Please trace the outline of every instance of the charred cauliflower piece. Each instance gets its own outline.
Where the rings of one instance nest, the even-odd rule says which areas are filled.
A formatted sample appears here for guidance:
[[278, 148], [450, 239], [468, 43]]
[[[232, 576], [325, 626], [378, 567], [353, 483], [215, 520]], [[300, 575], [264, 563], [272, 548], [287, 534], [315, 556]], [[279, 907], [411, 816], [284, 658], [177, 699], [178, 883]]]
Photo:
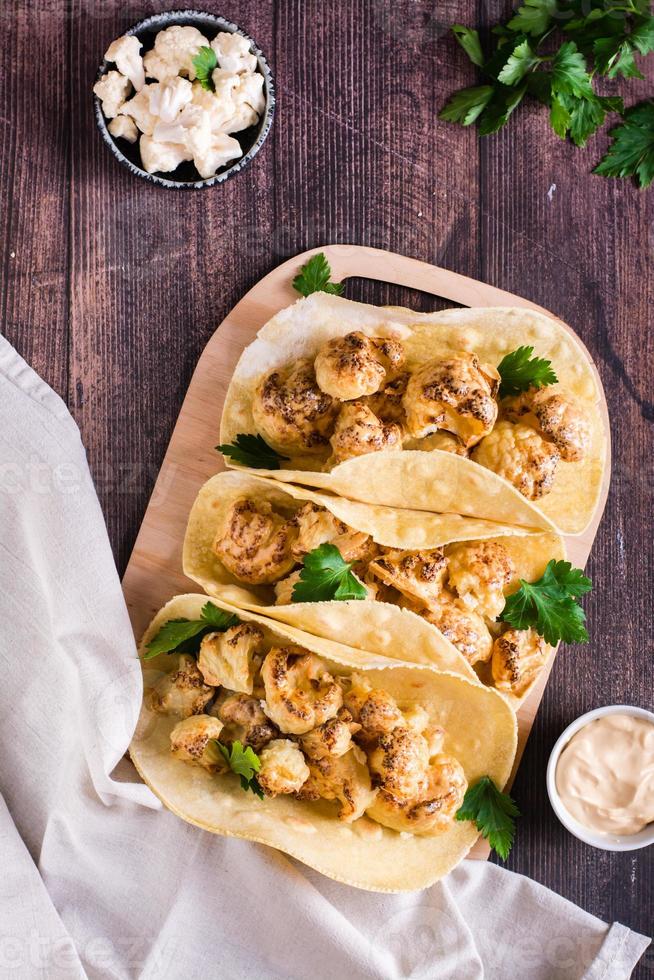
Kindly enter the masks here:
[[532, 426], [541, 434], [544, 439], [553, 443], [558, 450], [562, 459], [566, 461], [575, 462], [583, 460], [588, 452], [591, 440], [591, 430], [589, 420], [583, 411], [568, 398], [547, 388], [531, 389], [517, 396], [503, 400], [502, 414], [511, 421], [520, 422]]
[[457, 593], [464, 606], [493, 621], [500, 615], [505, 605], [504, 590], [515, 574], [515, 567], [506, 549], [499, 541], [478, 541], [453, 546], [448, 553], [448, 578], [450, 587]]
[[222, 686], [230, 690], [252, 695], [254, 683], [255, 665], [253, 660], [254, 654], [261, 650], [264, 637], [262, 632], [257, 626], [247, 623], [241, 623], [222, 632], [215, 632], [204, 636], [201, 642], [198, 663], [199, 670], [207, 683], [216, 686]]
[[494, 641], [491, 665], [492, 675], [495, 687], [499, 690], [517, 697], [521, 697], [534, 679], [541, 671], [548, 659], [550, 648], [532, 628], [525, 630], [509, 629]]
[[337, 547], [344, 560], [350, 562], [360, 560], [369, 550], [370, 535], [350, 529], [346, 524], [339, 520], [325, 508], [308, 501], [296, 512], [295, 519], [298, 530], [298, 536], [292, 547], [292, 554], [299, 560], [324, 543], [330, 543]]
[[528, 499], [535, 500], [549, 493], [552, 488], [560, 455], [555, 446], [545, 440], [531, 427], [520, 423], [516, 424], [505, 420], [498, 422], [492, 433], [484, 438], [474, 451], [472, 457], [475, 462], [492, 470], [512, 484]]
[[396, 423], [382, 421], [361, 401], [344, 404], [339, 413], [330, 441], [332, 448], [331, 465], [356, 457], [375, 452], [401, 448], [402, 440], [401, 428]]
[[339, 757], [345, 754], [352, 746], [352, 734], [359, 730], [360, 726], [353, 721], [350, 712], [342, 708], [338, 716], [322, 724], [299, 739], [302, 750], [308, 758], [315, 760], [328, 756]]
[[308, 359], [298, 359], [283, 369], [272, 372], [261, 379], [255, 391], [252, 408], [255, 425], [268, 444], [283, 454], [292, 455], [320, 454], [326, 450], [339, 407], [329, 394], [321, 390], [316, 380], [312, 362]]
[[328, 756], [309, 761], [310, 775], [297, 795], [299, 799], [315, 801], [319, 799], [338, 800], [340, 804], [338, 818], [346, 823], [350, 823], [359, 818], [372, 805], [377, 792], [372, 789], [370, 775], [363, 751], [354, 745], [350, 750], [340, 757]]
[[264, 748], [260, 755], [261, 766], [256, 779], [267, 797], [274, 797], [281, 794], [297, 793], [310, 775], [310, 771], [300, 748], [293, 742], [287, 739], [274, 739]]
[[403, 372], [395, 378], [387, 383], [376, 392], [360, 400], [383, 422], [395, 422], [402, 426], [406, 419], [403, 404], [403, 399], [410, 376], [409, 372]]
[[405, 551], [391, 550], [371, 562], [368, 568], [368, 575], [379, 580], [385, 585], [393, 588], [412, 601], [427, 605], [435, 603], [443, 589], [447, 566], [447, 560], [440, 548], [429, 551]]
[[293, 572], [288, 576], [275, 584], [274, 590], [275, 596], [275, 605], [287, 605], [293, 602], [292, 594], [294, 587], [300, 579], [301, 569]]
[[224, 725], [221, 741], [231, 743], [238, 740], [245, 746], [249, 745], [257, 753], [272, 740], [279, 736], [279, 731], [263, 712], [259, 698], [240, 693], [230, 695], [221, 702], [216, 709], [211, 709], [210, 714], [215, 714]]
[[381, 824], [399, 832], [407, 832], [422, 835], [437, 835], [448, 829], [461, 805], [467, 788], [467, 781], [462, 767], [454, 758], [444, 755], [437, 755], [431, 760], [424, 787], [416, 798], [401, 801], [381, 788], [372, 806], [366, 812], [369, 817]]
[[265, 712], [283, 733], [300, 735], [305, 734], [330, 719], [336, 716], [343, 703], [342, 689], [336, 682], [321, 659], [299, 647], [272, 648], [266, 656], [261, 669], [261, 674], [265, 689]]
[[387, 380], [395, 376], [404, 364], [405, 356], [402, 344], [392, 339], [369, 337], [357, 330], [344, 336], [332, 339], [321, 348], [314, 362], [315, 375], [320, 388], [334, 398], [344, 401], [354, 400], [377, 392]]
[[375, 784], [398, 800], [407, 800], [420, 796], [427, 784], [427, 771], [429, 763], [429, 747], [425, 737], [406, 727], [396, 727], [390, 732], [379, 737], [376, 747], [371, 750], [368, 757], [369, 765]]
[[224, 771], [226, 766], [220, 751], [214, 743], [220, 736], [223, 726], [219, 720], [208, 715], [200, 714], [185, 719], [177, 724], [170, 733], [170, 742], [172, 755], [183, 761], [199, 765], [213, 773]]
[[463, 606], [460, 600], [449, 594], [444, 593], [439, 602], [430, 608], [414, 609], [418, 614], [437, 627], [440, 631], [459, 651], [471, 665], [481, 662], [486, 662], [491, 658], [493, 641], [490, 633], [483, 619], [478, 613]]
[[445, 431], [440, 431], [421, 439], [409, 439], [404, 441], [404, 449], [416, 449], [424, 451], [429, 451], [436, 450], [453, 453], [468, 459], [470, 452], [455, 435]]
[[294, 520], [286, 520], [280, 515], [275, 513], [267, 500], [256, 503], [248, 498], [242, 498], [235, 501], [229, 509], [223, 526], [218, 532], [212, 546], [212, 550], [229, 571], [240, 580], [253, 584], [267, 584], [275, 582], [289, 573], [297, 562], [291, 551], [298, 533]]
[[205, 707], [215, 694], [213, 687], [207, 686], [193, 656], [180, 655], [177, 670], [169, 673], [149, 692], [149, 706], [153, 711], [166, 715], [175, 715], [185, 718], [203, 713]]
[[477, 443], [492, 430], [497, 418], [498, 408], [495, 398], [499, 383], [499, 375], [495, 368], [481, 364], [475, 354], [463, 351], [431, 360], [417, 369], [410, 378], [403, 401], [409, 435], [415, 438], [425, 437], [441, 429], [451, 432], [459, 438], [464, 447], [469, 448]]

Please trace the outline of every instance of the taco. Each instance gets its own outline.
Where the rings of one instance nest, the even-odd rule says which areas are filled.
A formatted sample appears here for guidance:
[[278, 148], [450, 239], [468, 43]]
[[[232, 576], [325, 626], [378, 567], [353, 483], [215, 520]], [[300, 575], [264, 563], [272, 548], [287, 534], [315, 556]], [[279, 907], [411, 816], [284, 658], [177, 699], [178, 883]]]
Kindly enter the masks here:
[[516, 751], [516, 717], [498, 694], [458, 675], [372, 656], [196, 594], [173, 598], [157, 615], [144, 635], [140, 650], [144, 675], [144, 702], [129, 754], [141, 776], [168, 808], [182, 818], [210, 832], [253, 840], [278, 848], [332, 878], [372, 891], [403, 891], [426, 887], [447, 873], [466, 855], [479, 835], [475, 823], [455, 819], [467, 788], [487, 775], [501, 790], [509, 777]]
[[607, 446], [595, 373], [586, 352], [561, 323], [538, 312], [514, 308], [454, 309], [428, 314], [397, 308], [377, 308], [319, 291], [275, 315], [241, 355], [228, 390], [221, 425], [221, 447], [231, 462], [252, 466], [279, 480], [322, 488], [362, 502], [443, 513], [453, 513], [527, 526], [555, 526], [566, 533], [580, 533], [589, 524], [600, 494]]
[[[439, 515], [373, 506], [232, 470], [215, 476], [203, 486], [191, 510], [184, 543], [183, 564], [185, 574], [211, 595], [321, 636], [391, 658], [472, 674], [516, 703], [525, 698], [548, 662], [552, 649], [534, 629], [513, 629], [501, 619], [506, 597], [518, 589], [521, 581], [536, 582], [551, 561], [565, 558], [563, 542], [555, 532], [519, 528], [455, 515]], [[333, 573], [351, 574], [350, 589], [319, 591], [307, 591], [305, 570], [310, 556], [322, 556], [331, 547]]]

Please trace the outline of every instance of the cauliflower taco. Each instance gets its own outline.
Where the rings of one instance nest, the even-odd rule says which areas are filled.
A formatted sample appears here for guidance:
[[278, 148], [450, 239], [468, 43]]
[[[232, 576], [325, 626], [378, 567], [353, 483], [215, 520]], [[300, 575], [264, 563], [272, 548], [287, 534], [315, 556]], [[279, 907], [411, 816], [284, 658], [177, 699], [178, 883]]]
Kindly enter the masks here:
[[[440, 515], [370, 505], [232, 470], [213, 477], [202, 487], [189, 516], [183, 551], [184, 572], [209, 594], [340, 643], [406, 662], [424, 663], [477, 678], [507, 696], [512, 703], [524, 699], [540, 676], [559, 638], [582, 639], [552, 629], [552, 621], [532, 618], [528, 604], [549, 571], [567, 567], [563, 542], [556, 532], [524, 529], [456, 515]], [[574, 618], [584, 613], [566, 597], [567, 614]]]
[[538, 312], [517, 308], [454, 309], [428, 314], [405, 309], [374, 307], [318, 291], [276, 314], [243, 352], [228, 389], [221, 425], [221, 449], [231, 462], [259, 469], [278, 480], [317, 487], [363, 502], [442, 513], [452, 513], [526, 526], [555, 527], [566, 533], [582, 533], [593, 515], [601, 489], [606, 443], [594, 369], [582, 347], [559, 322]]
[[144, 635], [140, 649], [144, 675], [144, 702], [130, 754], [143, 779], [172, 811], [191, 823], [215, 833], [251, 839], [280, 849], [332, 878], [369, 890], [402, 891], [426, 887], [450, 871], [468, 852], [479, 835], [480, 819], [471, 816], [468, 789], [499, 794], [509, 777], [516, 752], [517, 736], [515, 715], [499, 694], [459, 675], [373, 656], [197, 594], [174, 597], [157, 615]]

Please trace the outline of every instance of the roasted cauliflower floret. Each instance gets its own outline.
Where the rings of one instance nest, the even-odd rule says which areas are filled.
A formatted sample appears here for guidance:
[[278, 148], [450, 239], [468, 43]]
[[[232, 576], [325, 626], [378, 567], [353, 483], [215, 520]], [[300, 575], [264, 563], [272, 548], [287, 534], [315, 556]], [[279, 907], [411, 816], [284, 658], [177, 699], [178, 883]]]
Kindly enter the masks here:
[[553, 484], [560, 455], [555, 446], [545, 440], [531, 427], [520, 423], [516, 424], [504, 420], [497, 423], [492, 433], [484, 438], [474, 451], [472, 457], [475, 462], [492, 470], [513, 484], [527, 499], [536, 500], [550, 492]]
[[401, 448], [402, 438], [400, 426], [395, 423], [380, 420], [363, 401], [355, 401], [342, 406], [337, 418], [333, 434], [330, 439], [333, 454], [330, 460], [332, 464], [342, 462], [348, 459], [375, 452]]
[[253, 584], [270, 584], [282, 578], [289, 573], [297, 562], [291, 551], [297, 536], [297, 529], [294, 519], [288, 520], [274, 512], [268, 501], [255, 502], [248, 498], [240, 498], [233, 503], [227, 512], [222, 526], [218, 530], [211, 549], [229, 571], [239, 580]]
[[340, 804], [338, 818], [346, 823], [350, 823], [362, 816], [366, 809], [370, 807], [375, 799], [376, 791], [372, 789], [370, 775], [365, 759], [365, 754], [357, 746], [353, 746], [350, 750], [340, 757], [328, 756], [309, 761], [310, 776], [297, 795], [299, 799], [310, 800], [338, 800]]
[[274, 647], [267, 654], [260, 670], [265, 689], [265, 712], [283, 733], [300, 735], [308, 732], [336, 716], [343, 703], [342, 690], [321, 659], [299, 647]]
[[222, 686], [233, 691], [252, 695], [256, 666], [253, 659], [255, 653], [261, 650], [264, 637], [262, 631], [255, 625], [248, 623], [241, 623], [221, 632], [215, 632], [205, 635], [201, 641], [198, 662], [199, 669], [207, 684], [214, 686]]
[[499, 690], [520, 698], [544, 666], [551, 650], [541, 637], [532, 628], [525, 630], [509, 629], [496, 639], [493, 645], [491, 668], [494, 685]]
[[264, 713], [259, 699], [245, 694], [231, 694], [219, 702], [216, 708], [211, 707], [209, 714], [216, 716], [224, 725], [221, 741], [231, 743], [238, 740], [245, 746], [249, 745], [257, 753], [272, 740], [280, 736], [277, 728]]
[[405, 414], [403, 404], [403, 399], [410, 376], [409, 372], [403, 372], [383, 385], [378, 391], [360, 400], [383, 422], [395, 422], [403, 426], [405, 420]]
[[297, 512], [295, 516], [298, 531], [298, 535], [291, 548], [292, 554], [299, 560], [324, 543], [330, 543], [337, 547], [344, 560], [350, 562], [357, 561], [366, 556], [370, 549], [370, 536], [362, 532], [355, 531], [339, 520], [325, 508], [308, 501]]
[[414, 449], [425, 451], [437, 450], [452, 453], [468, 459], [470, 452], [455, 435], [445, 431], [440, 431], [421, 439], [409, 439], [404, 441], [404, 448], [409, 450]]
[[375, 393], [403, 367], [405, 356], [402, 344], [394, 340], [367, 336], [359, 331], [355, 331], [330, 340], [320, 349], [314, 363], [316, 378], [321, 389], [340, 401], [350, 401]]
[[199, 714], [187, 718], [177, 724], [170, 733], [171, 753], [177, 758], [183, 761], [202, 766], [211, 772], [221, 772], [226, 769], [226, 765], [218, 747], [214, 744], [219, 738], [223, 727], [222, 723], [214, 717], [203, 714]]
[[460, 600], [448, 593], [443, 593], [438, 603], [429, 608], [414, 609], [418, 614], [437, 627], [440, 631], [459, 651], [471, 665], [489, 660], [492, 653], [492, 637], [482, 617], [476, 612], [464, 606]]
[[260, 769], [257, 774], [257, 779], [266, 796], [274, 797], [280, 794], [297, 793], [310, 775], [310, 771], [302, 752], [297, 744], [287, 739], [280, 738], [269, 742], [260, 754]]
[[165, 675], [149, 695], [149, 705], [152, 710], [165, 715], [176, 715], [184, 718], [202, 713], [215, 692], [205, 682], [193, 656], [179, 655], [178, 669]]
[[583, 410], [568, 398], [547, 388], [529, 390], [515, 397], [505, 399], [502, 403], [502, 414], [510, 420], [533, 426], [545, 440], [554, 443], [563, 460], [573, 462], [583, 460], [589, 450], [591, 439], [591, 430], [589, 421]]
[[410, 436], [417, 438], [431, 435], [438, 430], [443, 429], [457, 435], [464, 447], [469, 448], [477, 443], [492, 430], [497, 418], [498, 408], [495, 398], [499, 382], [499, 375], [495, 368], [481, 364], [474, 353], [458, 352], [433, 359], [417, 369], [409, 380], [403, 402], [407, 420], [407, 429]]
[[515, 574], [515, 567], [505, 547], [498, 541], [479, 541], [454, 545], [448, 553], [448, 579], [450, 588], [456, 592], [464, 606], [493, 621], [500, 615], [505, 605], [504, 590]]
[[308, 359], [298, 359], [287, 366], [264, 376], [258, 383], [253, 397], [252, 410], [255, 425], [266, 441], [275, 449], [284, 454], [294, 455], [319, 454], [327, 449], [330, 436], [333, 430], [339, 406], [329, 395], [321, 390], [316, 381], [312, 362]]
[[364, 675], [353, 672], [350, 677], [342, 682], [344, 687], [344, 705], [349, 714], [358, 725], [357, 739], [365, 745], [371, 745], [380, 735], [388, 733], [397, 727], [405, 726], [407, 723], [394, 698], [387, 692], [382, 689], [374, 689]]
[[353, 721], [350, 712], [345, 709], [341, 709], [338, 716], [329, 720], [310, 732], [300, 737], [299, 741], [302, 749], [306, 756], [311, 759], [319, 759], [327, 756], [340, 757], [352, 748], [352, 734], [358, 731], [360, 726]]
[[427, 551], [406, 551], [390, 550], [370, 563], [368, 567], [368, 575], [379, 580], [385, 585], [393, 588], [409, 599], [425, 605], [430, 605], [438, 601], [439, 596], [443, 589], [447, 566], [447, 560], [440, 548]]
[[417, 797], [401, 801], [381, 788], [372, 806], [366, 812], [369, 817], [381, 824], [399, 832], [407, 832], [422, 835], [437, 835], [448, 829], [461, 805], [467, 788], [467, 782], [463, 769], [457, 760], [446, 755], [437, 755], [431, 760], [424, 786]]
[[375, 784], [398, 800], [405, 800], [418, 797], [426, 787], [429, 761], [429, 747], [425, 738], [408, 727], [396, 727], [391, 731], [380, 736], [376, 746], [370, 752], [368, 758], [370, 770]]

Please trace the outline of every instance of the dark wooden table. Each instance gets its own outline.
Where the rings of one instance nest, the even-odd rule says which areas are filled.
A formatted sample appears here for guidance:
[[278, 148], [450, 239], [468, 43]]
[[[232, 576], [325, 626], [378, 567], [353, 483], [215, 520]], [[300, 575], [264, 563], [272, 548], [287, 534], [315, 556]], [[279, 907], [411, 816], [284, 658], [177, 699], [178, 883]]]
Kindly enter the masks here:
[[[565, 648], [559, 656], [514, 789], [523, 815], [509, 867], [546, 884], [596, 915], [652, 934], [654, 850], [620, 854], [596, 851], [574, 840], [558, 823], [547, 802], [544, 777], [548, 753], [561, 728], [581, 713], [599, 705], [622, 702], [652, 707], [653, 404], [654, 192], [588, 175], [607, 142], [603, 135], [582, 151], [556, 139], [538, 107], [521, 109], [510, 128], [490, 139], [436, 120], [437, 111], [453, 88], [473, 83], [474, 72], [446, 31], [449, 23], [495, 21], [508, 10], [505, 4], [425, 0], [229, 0], [194, 4], [230, 17], [255, 37], [273, 65], [279, 96], [274, 132], [252, 168], [223, 187], [192, 194], [153, 188], [116, 165], [95, 130], [90, 93], [96, 68], [108, 43], [143, 15], [175, 6], [158, 0], [3, 0], [0, 17], [2, 311], [1, 328], [18, 350], [68, 403], [81, 428], [120, 571], [126, 563], [194, 365], [212, 331], [242, 294], [282, 259], [323, 242], [352, 242], [382, 247], [439, 264], [529, 297], [574, 325], [596, 359], [606, 388], [613, 425], [613, 484], [589, 568], [596, 589], [587, 603], [591, 644]], [[431, 308], [427, 297], [361, 283], [347, 288], [352, 297]], [[626, 83], [630, 102], [653, 92], [654, 73], [649, 62], [649, 82]], [[634, 975], [646, 978], [654, 969], [651, 951]]]

